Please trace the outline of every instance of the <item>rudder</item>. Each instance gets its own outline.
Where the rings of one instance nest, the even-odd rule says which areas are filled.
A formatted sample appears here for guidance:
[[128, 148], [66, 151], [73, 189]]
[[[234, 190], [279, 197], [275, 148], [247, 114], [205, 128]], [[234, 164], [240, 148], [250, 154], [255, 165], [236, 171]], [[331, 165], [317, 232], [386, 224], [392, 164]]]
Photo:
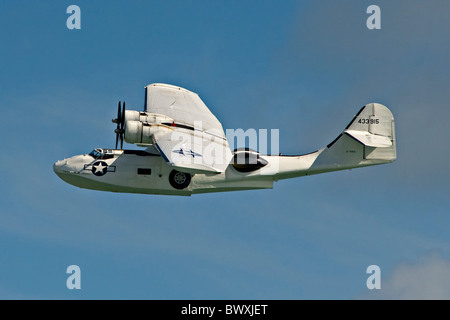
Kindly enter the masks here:
[[362, 108], [346, 128], [343, 133], [358, 141], [364, 145], [364, 153], [363, 158], [367, 160], [377, 160], [392, 161], [396, 160], [395, 129], [394, 118], [390, 110], [384, 105], [376, 103], [370, 103]]

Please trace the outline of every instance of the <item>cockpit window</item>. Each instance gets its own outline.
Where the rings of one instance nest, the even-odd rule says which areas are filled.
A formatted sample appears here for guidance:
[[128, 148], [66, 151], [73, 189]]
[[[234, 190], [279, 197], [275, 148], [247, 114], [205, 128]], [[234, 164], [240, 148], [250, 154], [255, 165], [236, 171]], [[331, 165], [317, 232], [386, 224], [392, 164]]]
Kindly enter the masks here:
[[96, 158], [100, 157], [100, 153], [96, 150], [98, 149], [96, 149], [92, 151], [88, 154], [94, 158]]
[[114, 157], [114, 155], [111, 150], [105, 150], [98, 148], [99, 149], [95, 149], [90, 153], [88, 154], [91, 156], [95, 159], [109, 159]]

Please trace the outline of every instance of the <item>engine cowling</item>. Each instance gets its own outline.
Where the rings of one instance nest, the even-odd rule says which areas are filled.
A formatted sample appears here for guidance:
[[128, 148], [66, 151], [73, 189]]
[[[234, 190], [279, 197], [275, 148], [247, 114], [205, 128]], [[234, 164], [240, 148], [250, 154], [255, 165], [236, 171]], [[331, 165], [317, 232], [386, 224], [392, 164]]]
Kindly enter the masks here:
[[173, 119], [164, 115], [152, 113], [127, 110], [125, 112], [125, 128], [124, 137], [126, 142], [134, 144], [148, 145], [153, 144], [152, 136], [156, 134], [161, 135], [172, 132], [172, 130], [162, 123], [172, 123]]
[[171, 122], [174, 120], [173, 119], [165, 115], [155, 113], [143, 112], [136, 111], [130, 110], [126, 110], [125, 113], [125, 122], [128, 121], [139, 121], [145, 123], [164, 123]]

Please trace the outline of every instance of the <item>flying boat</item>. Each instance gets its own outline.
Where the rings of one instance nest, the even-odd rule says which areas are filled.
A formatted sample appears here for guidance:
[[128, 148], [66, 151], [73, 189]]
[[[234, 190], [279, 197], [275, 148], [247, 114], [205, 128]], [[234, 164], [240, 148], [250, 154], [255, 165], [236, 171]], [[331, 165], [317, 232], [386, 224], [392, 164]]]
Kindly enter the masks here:
[[[362, 107], [336, 139], [324, 147], [308, 154], [294, 155], [271, 154], [267, 155], [248, 148], [239, 148], [231, 151], [222, 125], [196, 93], [174, 85], [155, 83], [145, 86], [145, 103], [143, 111], [126, 110], [125, 102], [118, 104], [117, 117], [112, 120], [116, 125], [116, 141], [115, 148], [96, 148], [92, 152], [67, 158], [56, 162], [53, 166], [54, 172], [64, 181], [77, 187], [94, 190], [127, 193], [189, 196], [193, 194], [258, 189], [271, 189], [276, 181], [310, 175], [382, 164], [390, 163], [396, 160], [396, 147], [394, 117], [387, 107], [378, 103], [370, 103]], [[124, 141], [142, 148], [137, 150], [122, 149]]]

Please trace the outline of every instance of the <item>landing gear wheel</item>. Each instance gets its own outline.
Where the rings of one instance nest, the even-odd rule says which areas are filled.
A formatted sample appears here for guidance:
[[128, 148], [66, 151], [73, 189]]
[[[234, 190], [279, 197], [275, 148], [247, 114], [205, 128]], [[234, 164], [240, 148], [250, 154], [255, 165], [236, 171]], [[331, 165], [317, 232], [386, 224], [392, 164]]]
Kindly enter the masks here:
[[180, 190], [185, 188], [189, 185], [191, 180], [191, 176], [189, 173], [185, 173], [174, 170], [173, 169], [169, 176], [169, 181], [172, 187], [176, 189], [180, 189]]

